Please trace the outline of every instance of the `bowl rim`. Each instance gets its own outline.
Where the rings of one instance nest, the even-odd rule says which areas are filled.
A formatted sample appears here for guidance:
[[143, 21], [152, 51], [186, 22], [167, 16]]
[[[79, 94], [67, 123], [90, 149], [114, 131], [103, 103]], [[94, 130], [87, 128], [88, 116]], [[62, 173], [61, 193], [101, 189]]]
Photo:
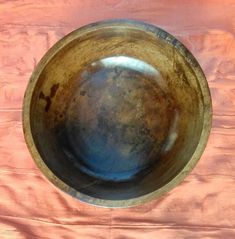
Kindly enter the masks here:
[[[161, 196], [168, 192], [181, 182], [193, 169], [200, 158], [206, 146], [210, 133], [212, 122], [212, 106], [211, 97], [208, 84], [205, 76], [199, 64], [192, 54], [182, 43], [169, 33], [154, 25], [141, 21], [126, 19], [115, 19], [111, 20], [100, 21], [86, 25], [71, 32], [61, 39], [50, 48], [38, 63], [31, 76], [24, 96], [22, 116], [23, 122], [23, 130], [26, 143], [33, 159], [40, 170], [49, 181], [58, 188], [83, 202], [94, 205], [104, 207], [119, 208], [135, 206], [144, 203]], [[96, 198], [82, 193], [68, 185], [55, 175], [47, 166], [44, 162], [37, 149], [33, 139], [30, 122], [31, 114], [30, 109], [32, 96], [38, 79], [45, 66], [62, 48], [80, 36], [95, 30], [103, 28], [109, 28], [112, 27], [127, 27], [144, 31], [169, 44], [173, 45], [187, 61], [197, 77], [203, 98], [204, 103], [203, 106], [204, 111], [203, 114], [204, 119], [199, 142], [195, 150], [190, 159], [183, 169], [170, 181], [162, 187], [152, 192], [142, 196], [134, 198], [122, 200], [109, 200]]]

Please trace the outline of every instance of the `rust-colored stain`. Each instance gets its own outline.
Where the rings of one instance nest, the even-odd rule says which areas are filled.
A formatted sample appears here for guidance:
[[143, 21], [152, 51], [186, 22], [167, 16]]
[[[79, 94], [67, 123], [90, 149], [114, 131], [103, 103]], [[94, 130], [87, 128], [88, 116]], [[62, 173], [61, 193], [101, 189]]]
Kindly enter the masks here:
[[[234, 29], [235, 21], [234, 0], [196, 1], [175, 0], [169, 1], [140, 0], [136, 1], [110, 0], [96, 0], [70, 1], [66, 0], [48, 1], [35, 0], [15, 1], [2, 0], [0, 6], [0, 109], [0, 238], [25, 239], [47, 238], [122, 239], [137, 239], [153, 238], [170, 239], [174, 238], [213, 239], [235, 239], [235, 206], [234, 197], [235, 193], [234, 182], [235, 158], [235, 98], [234, 94], [235, 84], [235, 44]], [[205, 152], [196, 167], [183, 183], [164, 197], [138, 207], [127, 209], [116, 209], [98, 208], [84, 204], [59, 191], [45, 180], [35, 165], [24, 142], [21, 119], [21, 109], [25, 89], [35, 65], [50, 47], [64, 35], [81, 26], [98, 20], [127, 17], [156, 24], [179, 38], [194, 54], [205, 73], [210, 87], [213, 104], [213, 128]]]

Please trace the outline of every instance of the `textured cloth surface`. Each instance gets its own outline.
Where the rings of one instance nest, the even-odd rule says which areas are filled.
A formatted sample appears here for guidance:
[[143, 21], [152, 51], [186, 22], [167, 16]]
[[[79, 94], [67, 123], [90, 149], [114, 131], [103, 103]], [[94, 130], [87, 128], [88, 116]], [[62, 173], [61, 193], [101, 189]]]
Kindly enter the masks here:
[[[235, 123], [235, 0], [200, 0], [196, 1], [182, 0], [157, 1], [153, 0], [23, 0], [0, 0], [0, 239], [33, 239], [37, 238], [50, 239], [62, 239], [85, 238], [109, 239], [158, 238], [165, 239], [185, 238], [201, 239], [218, 238], [231, 239], [235, 237]], [[157, 25], [174, 35], [188, 47], [197, 59], [205, 72], [211, 91], [213, 103], [213, 126], [207, 147], [200, 161], [190, 175], [177, 187], [165, 196], [144, 205], [127, 209], [107, 209], [90, 206], [80, 202], [63, 193], [48, 182], [36, 167], [26, 147], [22, 131], [21, 112], [23, 95], [30, 76], [35, 66], [48, 49], [58, 40], [71, 31], [85, 24], [100, 20], [113, 18], [128, 18], [146, 21]]]

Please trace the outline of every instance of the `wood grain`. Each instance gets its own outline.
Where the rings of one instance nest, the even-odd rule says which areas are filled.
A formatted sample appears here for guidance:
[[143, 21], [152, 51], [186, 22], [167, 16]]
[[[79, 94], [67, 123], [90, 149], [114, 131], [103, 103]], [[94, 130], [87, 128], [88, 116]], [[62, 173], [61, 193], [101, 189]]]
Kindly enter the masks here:
[[[56, 238], [64, 238], [68, 239], [77, 238], [111, 238], [115, 239], [128, 238], [208, 238], [235, 238], [235, 190], [234, 185], [235, 155], [235, 17], [235, 2], [231, 0], [170, 1], [132, 0], [86, 0], [82, 1], [62, 0], [38, 1], [26, 0], [16, 1], [0, 0], [0, 196], [0, 238]], [[31, 73], [37, 63], [45, 52], [58, 40], [66, 34], [82, 25], [95, 21], [110, 18], [129, 18], [147, 21], [165, 29], [180, 39], [193, 53], [201, 65], [206, 75], [210, 87], [213, 103], [213, 127], [207, 147], [199, 163], [190, 175], [185, 179], [183, 183], [165, 196], [150, 203], [129, 209], [119, 209], [115, 210], [92, 207], [79, 202], [62, 193], [49, 183], [41, 174], [34, 164], [25, 145], [21, 125], [21, 110], [23, 95]]]

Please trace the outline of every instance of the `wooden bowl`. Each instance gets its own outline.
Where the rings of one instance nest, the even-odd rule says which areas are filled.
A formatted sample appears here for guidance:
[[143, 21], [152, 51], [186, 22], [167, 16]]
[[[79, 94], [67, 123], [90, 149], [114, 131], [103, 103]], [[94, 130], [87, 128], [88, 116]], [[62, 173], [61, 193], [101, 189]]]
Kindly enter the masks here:
[[23, 110], [23, 122], [25, 138], [34, 160], [43, 173], [51, 182], [64, 191], [77, 198], [88, 203], [108, 207], [124, 207], [136, 205], [162, 195], [178, 184], [192, 169], [199, 159], [205, 147], [211, 126], [211, 99], [206, 79], [198, 63], [189, 51], [176, 39], [168, 33], [152, 25], [140, 22], [128, 20], [111, 20], [88, 25], [72, 32], [57, 43], [48, 51], [37, 66], [32, 75], [25, 94]]

